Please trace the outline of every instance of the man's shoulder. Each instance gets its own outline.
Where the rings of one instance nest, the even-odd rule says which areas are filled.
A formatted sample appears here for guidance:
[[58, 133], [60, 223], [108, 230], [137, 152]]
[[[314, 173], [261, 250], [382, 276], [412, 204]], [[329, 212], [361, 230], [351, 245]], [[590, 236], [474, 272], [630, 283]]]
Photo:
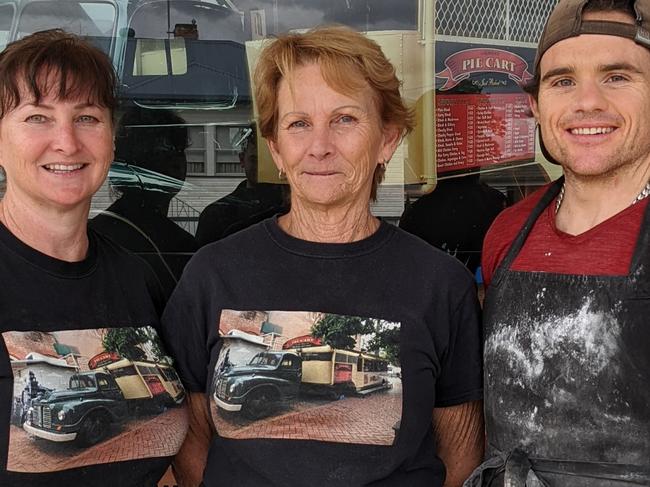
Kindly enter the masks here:
[[515, 204], [501, 212], [494, 221], [486, 234], [483, 245], [482, 264], [483, 276], [486, 283], [488, 285], [496, 268], [503, 258], [521, 229], [537, 204], [548, 189], [551, 184], [547, 184]]

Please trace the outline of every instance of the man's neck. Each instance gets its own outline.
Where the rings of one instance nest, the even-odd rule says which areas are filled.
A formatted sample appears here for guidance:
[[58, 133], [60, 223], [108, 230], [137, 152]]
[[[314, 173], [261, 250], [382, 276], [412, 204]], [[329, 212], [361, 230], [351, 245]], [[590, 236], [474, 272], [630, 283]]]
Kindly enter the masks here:
[[601, 223], [631, 206], [650, 180], [650, 164], [625, 171], [621, 170], [614, 174], [601, 177], [582, 178], [565, 170], [565, 186], [564, 195], [556, 216], [556, 228], [570, 235], [579, 235], [593, 228]]
[[53, 210], [49, 211], [35, 211], [31, 208], [14, 200], [12, 194], [8, 192], [0, 202], [0, 222], [15, 236], [24, 243], [40, 252], [57, 259], [72, 262], [82, 261], [86, 256], [88, 249], [87, 224], [88, 208], [79, 208], [74, 211], [58, 212]]

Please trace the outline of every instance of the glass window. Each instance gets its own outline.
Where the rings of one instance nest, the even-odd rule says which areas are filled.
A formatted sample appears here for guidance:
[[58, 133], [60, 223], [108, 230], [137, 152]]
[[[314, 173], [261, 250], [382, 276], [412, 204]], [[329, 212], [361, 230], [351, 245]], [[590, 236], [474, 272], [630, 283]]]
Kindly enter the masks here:
[[168, 0], [140, 4], [134, 8], [128, 28], [127, 48], [125, 53], [124, 90], [123, 96], [142, 105], [177, 107], [184, 106], [219, 109], [232, 108], [249, 97], [248, 72], [246, 68], [245, 39], [241, 15], [226, 4], [219, 2], [193, 2]]
[[190, 126], [188, 129], [190, 144], [186, 151], [188, 162], [188, 173], [196, 175], [206, 175], [206, 140], [210, 137], [213, 132], [212, 127], [198, 126]]
[[21, 12], [18, 24], [18, 38], [34, 32], [57, 27], [87, 38], [96, 45], [106, 52], [110, 54], [112, 40], [115, 30], [116, 10], [112, 4], [103, 2], [80, 2], [69, 0], [61, 0], [57, 1], [37, 1], [27, 3]]
[[[402, 83], [402, 96], [416, 111], [417, 126], [396, 151], [372, 209], [375, 214], [419, 236], [462, 261], [474, 273], [480, 265], [482, 241], [489, 225], [500, 211], [560, 175], [560, 169], [542, 158], [527, 99], [520, 86], [531, 77], [536, 44], [545, 20], [557, 0], [404, 0], [154, 0], [145, 2], [107, 1], [39, 0], [26, 2], [17, 21], [17, 38], [43, 28], [61, 27], [90, 38], [111, 56], [120, 78], [116, 153], [107, 182], [93, 200], [91, 225], [148, 260], [165, 286], [171, 290], [190, 257], [200, 246], [231, 234], [272, 215], [287, 211], [288, 189], [279, 179], [265, 142], [257, 135], [250, 77], [263, 42], [284, 31], [297, 31], [326, 23], [340, 23], [353, 27], [378, 42], [393, 64]], [[0, 4], [0, 45], [10, 39], [13, 6]], [[283, 332], [265, 327], [263, 334]]]
[[94, 377], [85, 375], [77, 375], [79, 376], [74, 376], [70, 378], [69, 387], [71, 389], [96, 388], [95, 380]]
[[281, 368], [290, 369], [297, 368], [293, 357], [284, 357], [281, 363]]
[[0, 5], [0, 50], [4, 49], [4, 48], [8, 42], [14, 15], [14, 9], [13, 5], [9, 4], [7, 5]]
[[332, 352], [323, 352], [319, 353], [311, 352], [306, 352], [308, 353], [303, 353], [301, 357], [303, 361], [332, 361]]
[[115, 378], [125, 377], [132, 376], [136, 376], [138, 375], [136, 370], [134, 366], [133, 365], [129, 365], [111, 370], [111, 372]]

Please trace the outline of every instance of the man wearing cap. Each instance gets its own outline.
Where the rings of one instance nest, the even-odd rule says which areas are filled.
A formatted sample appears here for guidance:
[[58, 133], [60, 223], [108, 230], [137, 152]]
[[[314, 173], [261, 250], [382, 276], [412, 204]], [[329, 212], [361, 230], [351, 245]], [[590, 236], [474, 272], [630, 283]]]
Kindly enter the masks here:
[[650, 485], [650, 209], [650, 51], [650, 0], [560, 0], [547, 22], [538, 47], [535, 78], [529, 88], [531, 107], [540, 128], [540, 142], [547, 158], [563, 167], [565, 176], [503, 212], [490, 229], [484, 244], [483, 267], [487, 288], [485, 304], [485, 402], [489, 457], [466, 485], [608, 487]]

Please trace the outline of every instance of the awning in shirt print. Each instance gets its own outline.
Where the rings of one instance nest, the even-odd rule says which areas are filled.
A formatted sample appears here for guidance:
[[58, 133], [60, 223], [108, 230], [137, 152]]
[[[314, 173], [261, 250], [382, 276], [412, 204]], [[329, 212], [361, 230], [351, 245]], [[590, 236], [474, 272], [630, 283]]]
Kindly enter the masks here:
[[399, 358], [400, 324], [379, 319], [340, 315], [322, 312], [248, 311], [223, 310], [220, 317], [219, 330], [223, 343], [215, 368], [211, 390], [211, 415], [220, 436], [233, 439], [276, 438], [379, 445], [393, 445], [399, 432], [402, 410], [402, 385]]

